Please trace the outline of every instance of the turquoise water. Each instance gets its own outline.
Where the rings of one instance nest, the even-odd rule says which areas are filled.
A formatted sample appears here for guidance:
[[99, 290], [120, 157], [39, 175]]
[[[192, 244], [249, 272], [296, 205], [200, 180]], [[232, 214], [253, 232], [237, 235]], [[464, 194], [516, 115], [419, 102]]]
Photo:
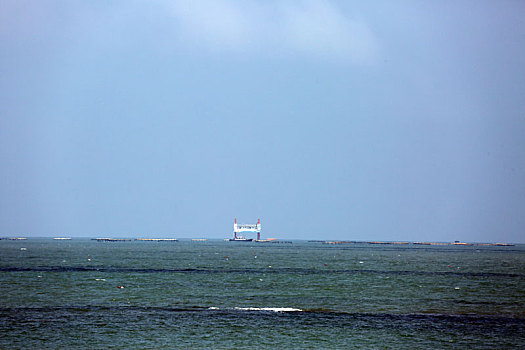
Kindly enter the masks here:
[[42, 238], [23, 241], [0, 240], [0, 348], [215, 348], [219, 349], [246, 348], [457, 348], [525, 348], [525, 245], [511, 247], [386, 245], [353, 244], [335, 245], [296, 241], [290, 244], [215, 241], [197, 242], [99, 242], [86, 239], [63, 241]]

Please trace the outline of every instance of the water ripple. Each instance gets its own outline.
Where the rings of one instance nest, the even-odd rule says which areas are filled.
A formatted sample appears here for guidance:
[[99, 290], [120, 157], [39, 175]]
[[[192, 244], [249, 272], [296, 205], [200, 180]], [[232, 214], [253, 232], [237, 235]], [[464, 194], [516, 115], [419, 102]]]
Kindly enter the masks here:
[[265, 268], [261, 269], [255, 268], [229, 269], [207, 269], [203, 268], [197, 269], [193, 268], [181, 269], [153, 268], [134, 268], [107, 266], [42, 266], [40, 267], [0, 267], [0, 272], [96, 272], [119, 273], [178, 273], [201, 274], [295, 274], [301, 275], [334, 274], [341, 274], [358, 275], [362, 274], [393, 275], [405, 275], [452, 276], [475, 277], [497, 277], [520, 278], [525, 277], [523, 274], [509, 273], [485, 272], [468, 272], [446, 271], [424, 271], [402, 270], [383, 270], [361, 269], [318, 269], [296, 268]]

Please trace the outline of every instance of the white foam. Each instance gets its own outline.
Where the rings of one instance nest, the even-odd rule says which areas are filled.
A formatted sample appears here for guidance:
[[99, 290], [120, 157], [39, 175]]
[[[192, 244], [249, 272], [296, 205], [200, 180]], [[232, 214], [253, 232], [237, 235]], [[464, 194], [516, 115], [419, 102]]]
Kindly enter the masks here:
[[[292, 308], [280, 307], [276, 308], [264, 307], [260, 308], [254, 307], [234, 307], [233, 310], [248, 311], [262, 311], [283, 312], [299, 312], [303, 311], [302, 309]], [[220, 308], [216, 307], [210, 307], [207, 309], [212, 310], [220, 310]]]
[[283, 308], [285, 307], [277, 308], [259, 308], [250, 307], [246, 308], [234, 308], [237, 310], [257, 311], [264, 311], [283, 312], [298, 312], [303, 311], [303, 310], [295, 308]]

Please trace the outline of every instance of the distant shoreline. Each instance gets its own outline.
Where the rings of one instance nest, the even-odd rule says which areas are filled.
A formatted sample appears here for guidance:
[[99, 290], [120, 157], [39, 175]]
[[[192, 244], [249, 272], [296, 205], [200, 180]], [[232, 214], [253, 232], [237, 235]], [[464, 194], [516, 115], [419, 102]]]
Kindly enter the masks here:
[[[298, 242], [317, 243], [333, 245], [350, 244], [388, 245], [392, 245], [441, 246], [514, 246], [525, 243], [486, 242], [459, 242], [461, 241], [449, 242], [413, 241], [356, 241], [334, 240], [308, 240], [300, 239], [288, 240], [275, 240], [274, 242], [285, 242], [290, 243], [294, 241]], [[148, 242], [170, 242], [189, 241], [193, 242], [220, 241], [225, 241], [221, 238], [137, 238], [122, 238], [114, 237], [103, 238], [81, 237], [61, 237], [40, 236], [36, 237], [0, 237], [0, 240], [23, 241], [34, 239], [51, 239], [59, 241], [69, 241], [75, 239], [87, 239], [96, 241], [113, 242], [143, 241]], [[255, 243], [263, 243], [272, 242], [264, 240], [258, 241], [254, 240]]]

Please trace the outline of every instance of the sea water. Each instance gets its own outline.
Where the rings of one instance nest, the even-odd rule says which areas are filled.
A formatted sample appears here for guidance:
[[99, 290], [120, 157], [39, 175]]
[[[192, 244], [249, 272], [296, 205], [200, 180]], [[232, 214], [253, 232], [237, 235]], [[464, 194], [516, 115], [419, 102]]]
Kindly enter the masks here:
[[179, 348], [250, 349], [421, 348], [525, 348], [525, 246], [445, 246], [346, 244], [329, 245], [318, 242], [295, 241], [285, 244], [255, 242], [195, 241], [163, 242], [138, 241], [120, 242], [100, 242], [87, 239], [58, 240], [34, 238], [21, 241], [0, 240], [0, 348], [93, 348]]

